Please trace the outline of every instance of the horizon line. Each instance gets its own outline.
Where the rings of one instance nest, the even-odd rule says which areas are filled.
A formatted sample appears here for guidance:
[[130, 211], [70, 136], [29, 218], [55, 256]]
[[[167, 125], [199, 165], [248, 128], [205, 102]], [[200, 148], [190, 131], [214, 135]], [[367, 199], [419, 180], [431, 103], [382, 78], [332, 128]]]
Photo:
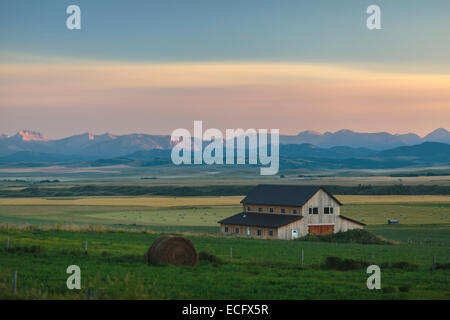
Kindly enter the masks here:
[[[171, 136], [171, 133], [159, 133], [137, 132], [133, 132], [118, 134], [110, 133], [112, 132], [95, 133], [87, 131], [79, 133], [75, 133], [70, 135], [57, 137], [48, 137], [40, 131], [29, 129], [22, 129], [17, 131], [13, 134], [9, 134], [4, 132], [0, 130], [0, 136], [3, 135], [8, 137], [6, 138], [11, 138], [20, 134], [21, 133], [26, 133], [35, 134], [41, 136], [41, 141], [59, 140], [75, 136], [88, 135], [98, 136], [107, 135], [111, 135], [115, 137], [125, 136], [130, 135], [140, 135], [163, 136]], [[394, 133], [387, 131], [374, 131], [372, 132], [358, 131], [350, 129], [341, 129], [334, 131], [327, 131], [321, 132], [317, 130], [306, 129], [293, 134], [285, 133], [280, 133], [280, 136], [296, 136], [301, 133], [308, 133], [312, 134], [323, 135], [327, 133], [335, 134], [339, 132], [346, 131], [354, 133], [365, 134], [373, 134], [386, 133], [390, 135], [396, 136], [407, 135], [415, 135], [420, 138], [424, 138], [430, 134], [438, 130], [442, 129], [450, 133], [450, 131], [443, 127], [439, 127], [432, 130], [428, 133], [422, 136], [414, 132], [398, 133]], [[268, 129], [266, 128], [229, 128], [232, 129], [243, 129], [244, 131], [249, 129], [253, 129], [257, 130], [262, 129]]]

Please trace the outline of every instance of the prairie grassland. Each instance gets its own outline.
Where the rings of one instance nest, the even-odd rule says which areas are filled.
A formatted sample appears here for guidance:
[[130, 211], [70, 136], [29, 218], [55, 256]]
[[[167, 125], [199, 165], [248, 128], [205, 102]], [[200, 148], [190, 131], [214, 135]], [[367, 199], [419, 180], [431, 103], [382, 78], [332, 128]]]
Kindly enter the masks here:
[[218, 226], [217, 221], [234, 213], [239, 212], [240, 206], [194, 206], [160, 207], [116, 206], [88, 206], [70, 205], [66, 206], [60, 205], [30, 205], [26, 206], [18, 205], [1, 205], [0, 220], [7, 222], [37, 223], [37, 224], [62, 222], [63, 223], [81, 223], [115, 225], [163, 226]]
[[[243, 197], [233, 196], [231, 197], [97, 197], [75, 198], [6, 198], [0, 199], [0, 219], [5, 222], [39, 223], [55, 223], [59, 222], [116, 225], [137, 225], [145, 227], [156, 226], [185, 227], [218, 227], [217, 221], [236, 213], [242, 209], [239, 202]], [[399, 219], [401, 224], [443, 224], [450, 223], [450, 196], [337, 196], [345, 204], [341, 209], [342, 214], [370, 225], [386, 224], [388, 219]]]
[[341, 210], [342, 214], [355, 219], [369, 225], [378, 225], [387, 224], [387, 219], [398, 219], [401, 224], [411, 225], [424, 224], [446, 224], [450, 223], [450, 203], [388, 203], [390, 204], [381, 203], [373, 204], [369, 203], [367, 204], [351, 204], [344, 206]]
[[84, 198], [72, 197], [36, 198], [0, 198], [0, 205], [78, 205], [101, 206], [138, 206], [161, 207], [194, 206], [231, 205], [238, 205], [244, 196], [203, 197], [160, 197], [156, 196], [138, 197], [125, 197], [115, 196], [113, 197], [86, 197]]
[[[148, 266], [144, 258], [145, 251], [160, 234], [143, 232], [91, 231], [82, 230], [78, 232], [33, 229], [23, 230], [0, 228], [0, 244], [8, 237], [11, 249], [6, 253], [4, 247], [0, 248], [0, 298], [47, 299], [86, 299], [88, 287], [92, 289], [94, 299], [450, 299], [449, 269], [431, 270], [432, 257], [436, 256], [439, 263], [449, 263], [448, 243], [441, 245], [448, 237], [448, 233], [439, 232], [434, 242], [418, 242], [423, 236], [420, 226], [416, 226], [417, 234], [410, 230], [404, 238], [412, 237], [413, 243], [401, 241], [398, 245], [372, 245], [273, 240], [242, 239], [227, 237], [189, 236], [199, 252], [207, 252], [219, 258], [224, 263], [212, 263], [202, 260], [196, 267]], [[327, 257], [332, 256], [369, 261], [372, 254], [377, 264], [408, 261], [407, 268], [386, 268], [382, 270], [382, 290], [368, 290], [366, 286], [367, 273], [365, 269], [341, 271], [325, 270], [320, 267]], [[82, 290], [68, 290], [66, 286], [66, 268], [73, 264], [79, 265], [82, 271]], [[11, 270], [18, 270], [17, 295], [11, 296]], [[305, 251], [303, 268], [299, 267], [299, 254], [301, 249]], [[83, 255], [83, 242], [88, 241], [88, 255]], [[233, 248], [233, 261], [228, 263], [229, 247]], [[387, 225], [386, 229], [379, 228], [377, 232], [386, 232], [393, 228]], [[434, 227], [429, 227], [423, 232], [433, 232]], [[403, 230], [398, 230], [395, 234], [401, 234]]]
[[[0, 198], [0, 205], [78, 205], [101, 206], [139, 206], [162, 207], [192, 206], [239, 205], [245, 195], [240, 196], [223, 196], [201, 197], [171, 197], [161, 196], [129, 197], [125, 196], [103, 197], [64, 197], [42, 198]], [[378, 195], [374, 196], [358, 195], [337, 195], [336, 197], [344, 204], [363, 204], [382, 203], [386, 204], [393, 203], [450, 203], [450, 196], [418, 195]]]
[[[176, 186], [191, 186], [230, 185], [234, 186], [249, 185], [255, 185], [263, 183], [288, 184], [356, 186], [360, 184], [377, 186], [402, 184], [407, 185], [431, 185], [450, 186], [450, 171], [449, 167], [439, 168], [421, 168], [405, 170], [366, 170], [332, 171], [328, 170], [312, 172], [304, 169], [282, 170], [277, 176], [261, 176], [258, 168], [243, 166], [241, 170], [231, 169], [224, 167], [216, 168], [212, 166], [189, 167], [169, 166], [147, 167], [130, 167], [119, 165], [81, 168], [73, 167], [52, 167], [0, 168], [0, 178], [5, 178], [0, 183], [0, 188], [4, 187], [28, 185], [32, 181], [38, 181], [44, 179], [56, 179], [61, 180], [54, 187], [92, 184], [103, 185]], [[424, 175], [414, 176], [395, 177], [390, 175], [401, 173], [412, 174], [420, 172]], [[16, 179], [27, 181], [23, 182], [13, 181]], [[434, 172], [430, 177], [426, 174], [430, 172]], [[43, 183], [47, 187], [52, 185]]]
[[386, 204], [393, 203], [450, 203], [450, 196], [421, 195], [378, 195], [374, 196], [358, 195], [338, 195], [336, 196], [344, 205], [349, 204], [363, 204], [382, 203]]

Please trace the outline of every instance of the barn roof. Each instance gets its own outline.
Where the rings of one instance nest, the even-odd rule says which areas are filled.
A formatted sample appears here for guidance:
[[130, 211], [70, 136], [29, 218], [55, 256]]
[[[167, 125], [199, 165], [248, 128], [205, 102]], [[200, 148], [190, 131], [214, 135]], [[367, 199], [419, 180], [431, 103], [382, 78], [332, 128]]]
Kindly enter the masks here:
[[360, 225], [364, 226], [367, 225], [363, 223], [353, 219], [340, 215], [339, 216], [340, 218], [353, 222]]
[[331, 197], [340, 205], [343, 204], [327, 191], [324, 187], [320, 186], [298, 185], [278, 185], [262, 184], [257, 186], [252, 190], [248, 194], [240, 203], [247, 204], [276, 205], [279, 206], [302, 206], [317, 192], [321, 189]]
[[218, 222], [221, 224], [239, 225], [248, 226], [257, 226], [262, 227], [277, 228], [291, 223], [302, 219], [303, 217], [299, 215], [291, 215], [273, 214], [261, 213], [243, 212], [224, 219]]

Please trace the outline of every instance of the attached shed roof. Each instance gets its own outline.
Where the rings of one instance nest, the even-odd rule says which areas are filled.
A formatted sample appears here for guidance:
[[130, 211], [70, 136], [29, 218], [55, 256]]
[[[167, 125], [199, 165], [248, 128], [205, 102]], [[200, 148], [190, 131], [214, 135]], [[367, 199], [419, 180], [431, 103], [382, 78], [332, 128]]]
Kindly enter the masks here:
[[248, 226], [255, 226], [273, 228], [278, 228], [280, 227], [302, 219], [302, 216], [290, 215], [275, 214], [257, 213], [247, 212], [243, 212], [224, 219], [218, 222], [221, 224], [239, 225]]
[[363, 223], [353, 219], [340, 215], [339, 216], [340, 218], [353, 222], [360, 225], [364, 226], [367, 225]]
[[301, 207], [316, 193], [321, 189], [331, 197], [340, 205], [343, 204], [327, 191], [324, 187], [320, 186], [296, 185], [278, 185], [262, 184], [257, 186], [252, 190], [248, 194], [240, 203], [247, 204], [276, 205], [279, 206], [296, 206]]

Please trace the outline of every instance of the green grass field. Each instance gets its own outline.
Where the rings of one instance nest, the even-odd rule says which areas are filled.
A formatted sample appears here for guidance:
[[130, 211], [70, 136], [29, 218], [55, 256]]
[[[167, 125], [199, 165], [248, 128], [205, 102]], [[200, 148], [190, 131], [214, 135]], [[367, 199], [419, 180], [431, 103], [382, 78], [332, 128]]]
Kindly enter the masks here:
[[[240, 197], [136, 197], [30, 198], [0, 199], [0, 298], [49, 299], [86, 299], [87, 289], [91, 288], [95, 299], [450, 299], [450, 270], [431, 270], [434, 255], [439, 263], [450, 263], [450, 196], [338, 196], [344, 203], [342, 214], [368, 223], [366, 229], [384, 238], [395, 241], [395, 245], [378, 245], [247, 239], [218, 236], [217, 220], [240, 211]], [[201, 260], [196, 267], [148, 266], [143, 255], [154, 239], [164, 233], [181, 233], [193, 240], [198, 251], [204, 251], [215, 255], [227, 263], [217, 264]], [[406, 261], [418, 269], [382, 268], [382, 291], [369, 291], [366, 286], [367, 276], [364, 269], [342, 271], [324, 270], [319, 266], [330, 256], [369, 261], [373, 253], [376, 265]], [[66, 287], [66, 268], [73, 264], [80, 265], [82, 272], [82, 291], [69, 291]], [[14, 297], [11, 293], [11, 270], [18, 270], [18, 290]], [[398, 218], [402, 224], [394, 226], [385, 225], [388, 218]], [[303, 269], [299, 268], [301, 248], [306, 253]], [[88, 241], [89, 255], [82, 254], [84, 240]], [[228, 251], [233, 247], [233, 261], [228, 264]], [[6, 252], [4, 246], [8, 237], [11, 251]], [[86, 231], [87, 225], [99, 225], [90, 231]], [[119, 227], [122, 231], [111, 230]], [[55, 225], [63, 230], [55, 230]]]
[[[0, 231], [0, 240], [3, 244], [7, 236], [10, 242], [10, 252], [0, 251], [0, 298], [65, 299], [86, 299], [87, 289], [91, 288], [95, 299], [307, 299], [450, 299], [449, 270], [431, 270], [433, 256], [437, 257], [437, 262], [449, 262], [448, 233], [450, 229], [449, 225], [436, 227], [417, 227], [397, 230], [398, 245], [375, 245], [319, 243], [296, 241], [242, 239], [204, 236], [189, 236], [198, 250], [208, 252], [227, 262], [229, 249], [233, 247], [233, 259], [231, 263], [218, 264], [202, 261], [195, 267], [151, 266], [146, 264], [144, 257], [147, 248], [158, 235], [141, 232], [83, 232], [4, 229]], [[418, 270], [408, 270], [387, 268], [382, 270], [382, 290], [372, 291], [366, 288], [367, 276], [364, 269], [347, 271], [321, 270], [319, 266], [329, 255], [369, 261], [372, 252], [376, 263], [407, 261], [418, 266]], [[73, 264], [79, 265], [82, 271], [82, 291], [69, 291], [66, 287], [66, 268]], [[16, 297], [11, 295], [10, 283], [12, 270], [18, 270], [18, 287]], [[40, 252], [26, 252], [22, 249], [14, 252], [13, 247], [30, 248], [39, 245]], [[386, 237], [394, 229], [387, 227], [373, 230]], [[434, 234], [434, 242], [421, 242], [423, 234]], [[299, 269], [300, 249], [305, 251], [304, 269]], [[88, 240], [89, 255], [83, 255], [83, 241]], [[403, 242], [408, 238], [415, 243]]]

